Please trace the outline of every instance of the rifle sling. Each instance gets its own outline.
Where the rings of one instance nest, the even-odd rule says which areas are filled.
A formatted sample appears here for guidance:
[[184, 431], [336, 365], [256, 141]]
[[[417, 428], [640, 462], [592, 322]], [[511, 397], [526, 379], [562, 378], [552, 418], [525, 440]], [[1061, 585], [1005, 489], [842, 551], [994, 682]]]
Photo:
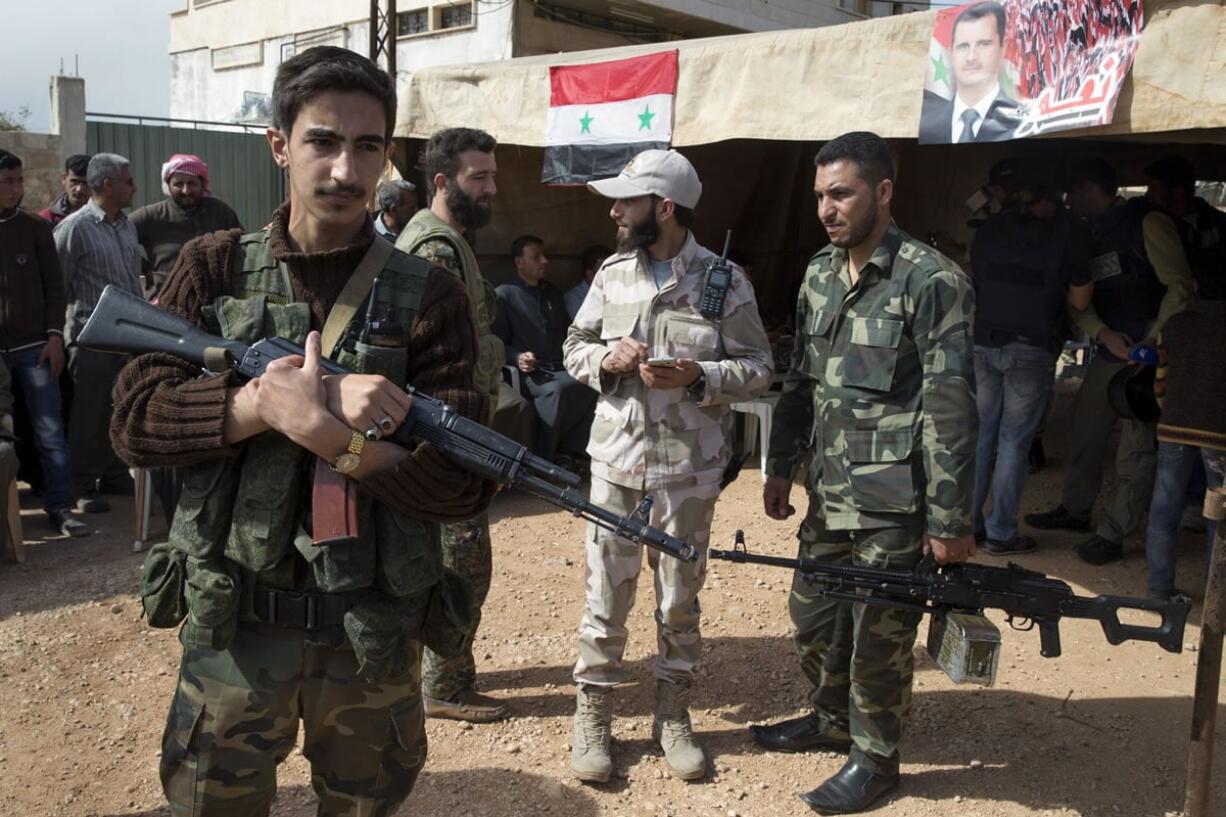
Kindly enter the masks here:
[[[353, 481], [331, 469], [323, 459], [317, 457], [312, 490], [312, 538], [316, 544], [355, 541], [358, 535], [357, 516], [357, 488]], [[334, 360], [339, 342], [372, 288], [374, 281], [383, 270], [394, 249], [393, 244], [377, 234], [338, 297], [326, 320], [322, 333], [321, 349], [326, 357]]]

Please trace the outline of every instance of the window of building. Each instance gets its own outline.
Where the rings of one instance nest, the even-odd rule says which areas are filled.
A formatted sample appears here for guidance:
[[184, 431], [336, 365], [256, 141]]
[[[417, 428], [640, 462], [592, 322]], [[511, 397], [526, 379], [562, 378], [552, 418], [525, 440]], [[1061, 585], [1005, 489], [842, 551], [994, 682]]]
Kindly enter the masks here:
[[406, 36], [425, 33], [429, 32], [429, 10], [424, 8], [405, 12], [397, 13], [397, 36]]
[[464, 5], [452, 5], [444, 6], [439, 9], [439, 29], [450, 29], [471, 26], [473, 19], [473, 11], [471, 3]]

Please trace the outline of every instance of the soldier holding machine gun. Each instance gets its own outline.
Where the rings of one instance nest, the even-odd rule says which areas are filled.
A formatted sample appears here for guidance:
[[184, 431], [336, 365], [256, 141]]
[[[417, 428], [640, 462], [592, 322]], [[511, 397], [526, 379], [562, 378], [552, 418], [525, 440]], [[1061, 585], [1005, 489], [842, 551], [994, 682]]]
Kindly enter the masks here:
[[[974, 553], [971, 512], [977, 416], [973, 387], [973, 290], [957, 265], [901, 231], [890, 218], [894, 168], [886, 143], [873, 133], [848, 133], [825, 144], [817, 155], [815, 185], [819, 215], [832, 243], [812, 258], [799, 296], [792, 366], [774, 416], [764, 500], [767, 515], [784, 520], [796, 511], [787, 502], [796, 468], [808, 463], [809, 510], [799, 529], [801, 557], [879, 568], [914, 569], [926, 549], [941, 563], [961, 562]], [[849, 760], [835, 776], [801, 798], [820, 814], [857, 813], [897, 787], [899, 776], [899, 743], [911, 696], [914, 639], [921, 613], [829, 598], [797, 572], [789, 602], [803, 671], [812, 683], [812, 715], [750, 730], [756, 743], [776, 751], [850, 750]]]
[[[487, 399], [474, 385], [475, 334], [470, 303], [460, 282], [444, 270], [398, 251], [374, 234], [365, 205], [391, 152], [396, 103], [394, 82], [368, 60], [344, 48], [309, 48], [280, 65], [273, 90], [274, 124], [267, 132], [273, 158], [288, 174], [289, 200], [258, 233], [216, 232], [188, 243], [161, 296], [163, 308], [229, 340], [249, 344], [274, 334], [306, 346], [305, 357], [277, 359], [257, 378], [242, 382], [233, 373], [199, 377], [199, 367], [165, 354], [141, 354], [125, 368], [116, 387], [112, 439], [125, 460], [135, 465], [184, 467], [185, 481], [169, 540], [147, 558], [141, 595], [152, 626], [182, 626], [182, 670], [164, 734], [159, 773], [174, 815], [266, 815], [276, 790], [276, 768], [294, 747], [300, 720], [321, 814], [391, 814], [409, 793], [426, 756], [419, 672], [423, 642], [438, 650], [455, 644], [464, 591], [442, 573], [438, 522], [469, 518], [488, 504], [494, 484], [454, 463], [428, 443], [409, 448], [378, 439], [398, 429], [413, 403], [401, 386], [411, 381], [443, 399], [464, 417], [486, 419]], [[322, 508], [355, 507], [356, 531], [340, 522], [342, 537], [330, 544]], [[369, 311], [360, 308], [377, 274], [379, 333], [361, 330]], [[321, 355], [321, 328], [327, 338], [323, 354], [366, 374], [327, 375]]]

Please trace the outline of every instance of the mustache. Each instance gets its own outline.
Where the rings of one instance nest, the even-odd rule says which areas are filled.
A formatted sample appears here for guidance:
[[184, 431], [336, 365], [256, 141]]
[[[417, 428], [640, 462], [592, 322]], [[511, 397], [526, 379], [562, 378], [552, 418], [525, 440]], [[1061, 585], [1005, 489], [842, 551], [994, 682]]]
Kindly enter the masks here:
[[346, 185], [334, 183], [330, 184], [322, 184], [315, 187], [315, 195], [347, 195], [359, 198], [366, 198], [366, 191], [361, 185]]

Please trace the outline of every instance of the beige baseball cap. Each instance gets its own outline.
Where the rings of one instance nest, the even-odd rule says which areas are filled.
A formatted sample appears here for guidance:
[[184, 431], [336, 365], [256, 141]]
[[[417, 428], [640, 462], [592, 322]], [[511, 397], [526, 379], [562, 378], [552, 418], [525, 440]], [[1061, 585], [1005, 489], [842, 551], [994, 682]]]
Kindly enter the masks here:
[[681, 206], [692, 209], [696, 206], [701, 196], [702, 186], [695, 169], [686, 157], [674, 150], [650, 149], [637, 154], [616, 177], [588, 182], [587, 187], [594, 192], [605, 197], [615, 199], [632, 198], [652, 194], [669, 199]]

